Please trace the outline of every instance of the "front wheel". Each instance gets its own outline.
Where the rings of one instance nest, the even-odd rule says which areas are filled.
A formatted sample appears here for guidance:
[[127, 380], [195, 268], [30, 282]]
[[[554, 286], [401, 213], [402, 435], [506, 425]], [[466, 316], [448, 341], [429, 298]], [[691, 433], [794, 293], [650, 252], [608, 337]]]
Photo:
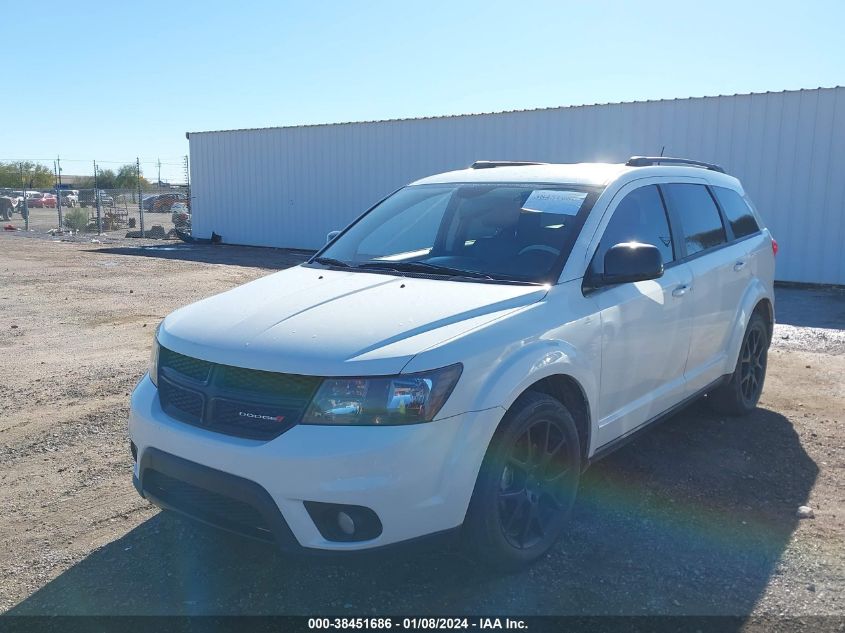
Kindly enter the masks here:
[[762, 392], [767, 366], [767, 355], [769, 344], [768, 328], [765, 319], [756, 311], [752, 316], [746, 329], [735, 370], [727, 381], [708, 395], [708, 401], [714, 410], [724, 415], [739, 416], [748, 414], [756, 407]]
[[557, 400], [540, 392], [527, 392], [516, 401], [506, 414], [489, 447], [482, 464], [464, 524], [464, 535], [467, 546], [483, 562], [503, 570], [515, 570], [531, 563], [546, 553], [561, 535], [566, 525], [576, 496], [581, 469], [580, 443], [573, 415]]

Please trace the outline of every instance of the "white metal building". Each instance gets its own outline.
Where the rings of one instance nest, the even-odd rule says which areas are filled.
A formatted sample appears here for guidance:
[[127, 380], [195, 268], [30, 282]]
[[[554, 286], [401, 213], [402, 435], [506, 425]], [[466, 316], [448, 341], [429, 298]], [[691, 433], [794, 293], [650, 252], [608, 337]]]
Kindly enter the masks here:
[[682, 156], [719, 164], [742, 181], [780, 244], [777, 278], [782, 281], [845, 284], [845, 86], [809, 90], [568, 107], [459, 116], [258, 129], [189, 133], [194, 234], [203, 238], [217, 232], [225, 243], [314, 249], [323, 245], [327, 231], [342, 228], [378, 200], [406, 183], [430, 174], [465, 167], [477, 159], [531, 160], [553, 162], [624, 161], [632, 155]]

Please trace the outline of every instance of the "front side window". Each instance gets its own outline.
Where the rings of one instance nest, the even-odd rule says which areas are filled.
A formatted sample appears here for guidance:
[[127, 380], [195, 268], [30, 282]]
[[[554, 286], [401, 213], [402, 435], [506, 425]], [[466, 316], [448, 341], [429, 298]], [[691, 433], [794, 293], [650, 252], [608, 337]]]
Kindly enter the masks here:
[[704, 250], [717, 246], [726, 242], [726, 235], [719, 211], [711, 195], [704, 185], [681, 183], [674, 183], [661, 186], [670, 210], [679, 218], [684, 236], [687, 256], [693, 255]]
[[757, 221], [748, 205], [739, 193], [731, 189], [720, 187], [711, 187], [731, 227], [734, 237], [738, 239], [756, 233], [760, 230]]
[[602, 237], [594, 259], [593, 270], [598, 273], [603, 272], [604, 257], [607, 251], [616, 244], [627, 242], [638, 242], [652, 245], [658, 248], [665, 264], [674, 261], [673, 244], [668, 219], [658, 190], [655, 185], [648, 185], [637, 189], [626, 195], [615, 209]]
[[600, 193], [599, 189], [574, 185], [506, 183], [466, 183], [408, 186], [389, 197], [360, 219], [323, 251], [314, 261], [358, 269], [426, 273], [434, 275], [458, 276], [539, 283], [553, 281], [561, 269], [591, 207]]

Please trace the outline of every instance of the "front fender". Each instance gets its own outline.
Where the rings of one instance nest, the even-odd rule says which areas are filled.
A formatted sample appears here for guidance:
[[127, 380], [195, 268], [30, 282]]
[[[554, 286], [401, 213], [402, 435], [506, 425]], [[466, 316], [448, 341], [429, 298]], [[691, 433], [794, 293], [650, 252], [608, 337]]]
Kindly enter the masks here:
[[[477, 386], [469, 409], [477, 411], [499, 408], [504, 414], [519, 397], [535, 383], [549, 377], [559, 375], [567, 376], [576, 382], [586, 399], [590, 426], [597, 417], [596, 407], [599, 382], [599, 359], [588, 360], [587, 355], [600, 354], [599, 336], [596, 332], [595, 346], [588, 346], [580, 352], [578, 346], [563, 340], [538, 339], [525, 344], [516, 351], [501, 359]], [[596, 434], [591, 427], [589, 435], [591, 443]], [[586, 446], [587, 454], [591, 454], [593, 446]]]
[[578, 384], [587, 400], [590, 423], [597, 420], [596, 409], [601, 366], [601, 320], [594, 302], [583, 297], [579, 283], [565, 283], [551, 288], [545, 299], [515, 312], [415, 357], [404, 370], [409, 373], [459, 362], [464, 363], [464, 370], [454, 392], [440, 413], [443, 418], [462, 413], [499, 410], [502, 415], [525, 390], [538, 381], [554, 375], [566, 375]]
[[587, 397], [597, 392], [597, 379], [587, 362], [581, 357], [581, 353], [569, 342], [557, 340], [537, 340], [522, 348], [499, 364], [495, 370], [488, 374], [487, 379], [478, 392], [478, 396], [474, 405], [478, 410], [500, 405], [506, 409], [531, 385], [547, 377], [560, 374], [570, 376], [579, 384]]

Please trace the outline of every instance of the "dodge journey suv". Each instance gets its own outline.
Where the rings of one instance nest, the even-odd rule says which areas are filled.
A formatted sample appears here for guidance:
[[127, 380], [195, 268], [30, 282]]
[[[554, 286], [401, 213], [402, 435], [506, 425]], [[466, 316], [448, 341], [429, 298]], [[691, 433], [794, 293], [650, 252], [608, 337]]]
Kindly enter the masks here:
[[634, 157], [625, 164], [549, 164], [479, 161], [467, 169], [424, 178], [388, 196], [338, 233], [308, 262], [179, 309], [164, 319], [157, 332], [150, 369], [132, 394], [129, 426], [136, 488], [148, 501], [219, 527], [295, 550], [360, 551], [428, 537], [456, 536], [480, 558], [512, 569], [544, 554], [564, 531], [583, 469], [648, 426], [702, 396], [723, 415], [743, 415], [755, 408], [762, 390], [773, 323], [773, 281], [776, 244], [738, 180], [714, 165], [683, 159]]

